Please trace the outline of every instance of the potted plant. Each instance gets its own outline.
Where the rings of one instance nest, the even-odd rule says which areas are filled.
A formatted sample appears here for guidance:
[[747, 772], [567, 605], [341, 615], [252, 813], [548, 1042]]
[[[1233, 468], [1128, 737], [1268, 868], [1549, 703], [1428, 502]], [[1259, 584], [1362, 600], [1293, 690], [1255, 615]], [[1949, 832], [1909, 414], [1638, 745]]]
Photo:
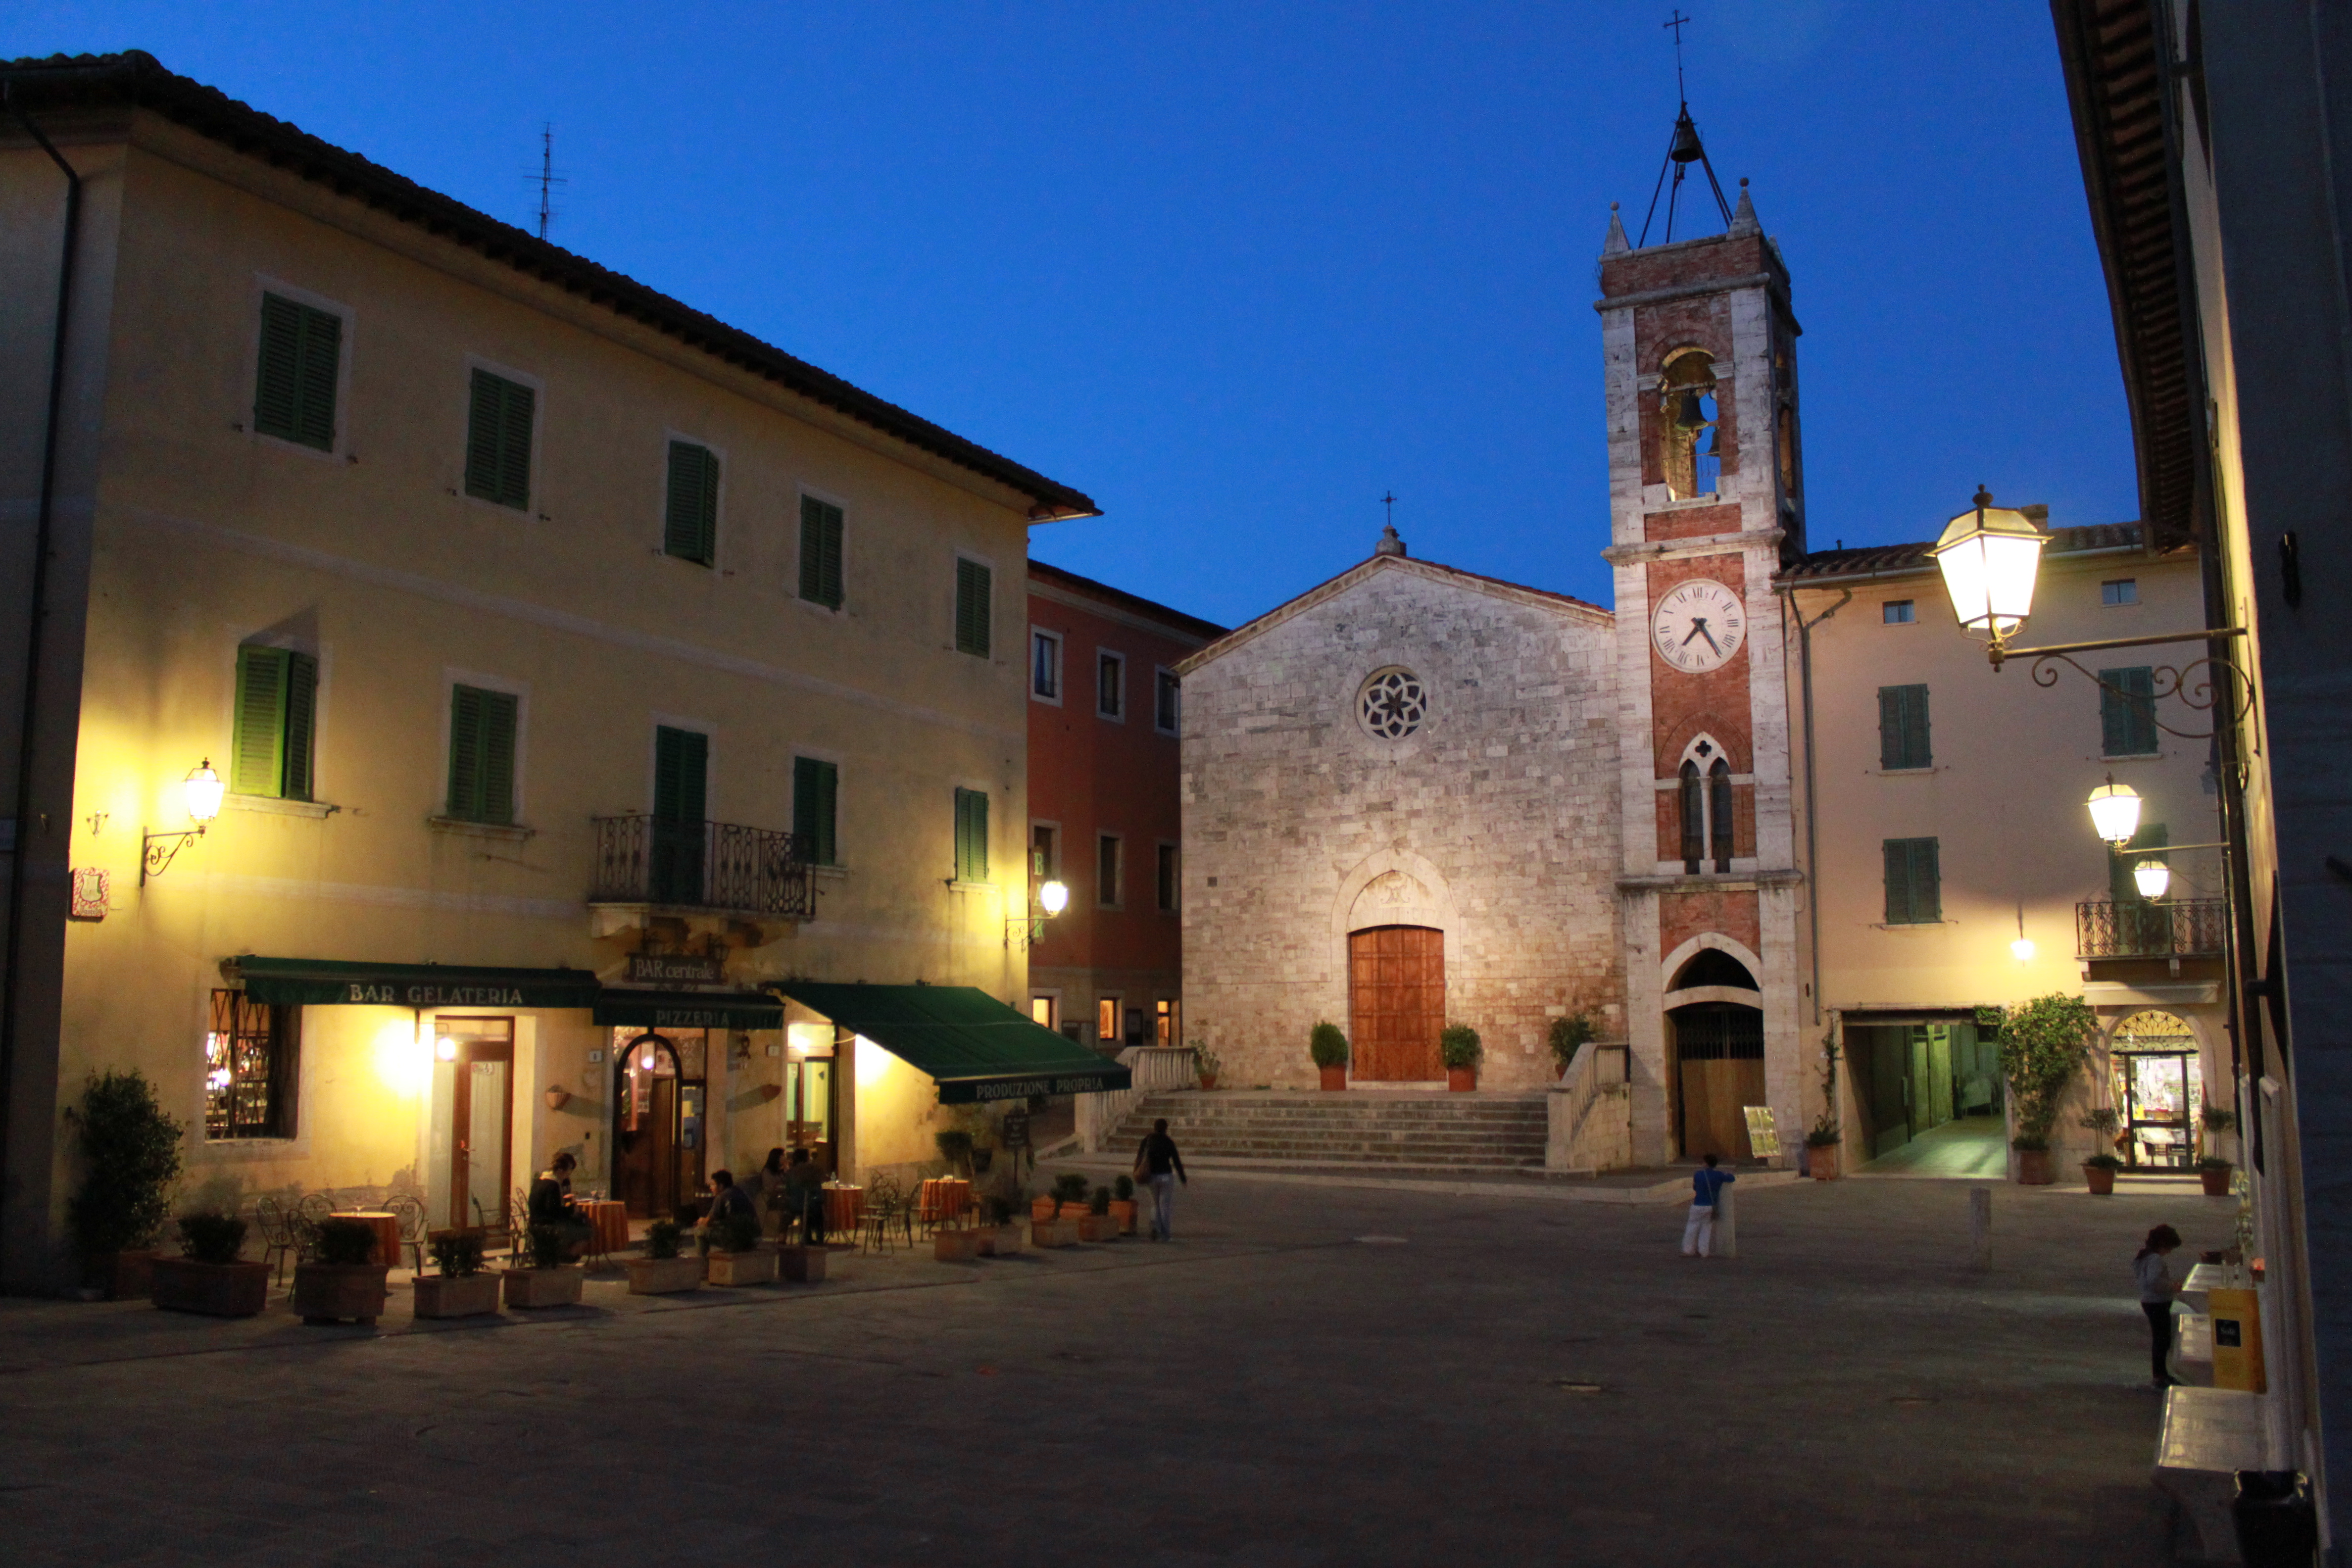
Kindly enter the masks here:
[[732, 1214], [712, 1221], [706, 1231], [708, 1281], [713, 1285], [733, 1287], [772, 1283], [777, 1279], [777, 1255], [761, 1247], [761, 1227], [755, 1215]]
[[1483, 1056], [1483, 1048], [1478, 1032], [1465, 1025], [1452, 1025], [1442, 1030], [1439, 1042], [1440, 1059], [1446, 1069], [1449, 1091], [1472, 1092], [1476, 1087], [1476, 1071]]
[[1054, 1220], [1058, 1215], [1059, 1199], [1051, 1192], [1036, 1195], [1031, 1201], [1029, 1209], [1033, 1222], [1043, 1222]]
[[1347, 1088], [1349, 1054], [1349, 1043], [1344, 1034], [1337, 1026], [1325, 1020], [1314, 1025], [1310, 1032], [1309, 1047], [1310, 1058], [1318, 1070], [1321, 1089], [1327, 1091], [1343, 1091]]
[[2094, 1134], [2098, 1150], [2083, 1162], [2083, 1170], [2089, 1191], [2095, 1195], [2109, 1195], [2114, 1192], [2115, 1173], [2124, 1163], [2112, 1151], [2118, 1142], [2116, 1135], [2119, 1123], [2118, 1112], [2113, 1107], [2095, 1107], [2078, 1118], [2077, 1124]]
[[184, 1257], [156, 1257], [152, 1263], [151, 1299], [158, 1308], [224, 1317], [247, 1317], [260, 1313], [266, 1302], [270, 1269], [265, 1263], [240, 1260], [247, 1224], [240, 1217], [215, 1211], [199, 1211], [180, 1217], [178, 1226]]
[[429, 1248], [437, 1274], [418, 1276], [414, 1282], [414, 1316], [420, 1319], [447, 1319], [494, 1313], [499, 1310], [499, 1282], [496, 1275], [483, 1272], [484, 1236], [478, 1228], [438, 1232], [429, 1238]]
[[1137, 1204], [1134, 1200], [1135, 1185], [1131, 1176], [1122, 1173], [1114, 1178], [1108, 1212], [1118, 1220], [1120, 1235], [1134, 1235], [1136, 1226]]
[[783, 1280], [800, 1283], [822, 1282], [826, 1279], [830, 1250], [826, 1246], [803, 1244], [779, 1247], [776, 1252], [778, 1272]]
[[1204, 1090], [1213, 1089], [1222, 1066], [1220, 1058], [1207, 1047], [1204, 1041], [1196, 1039], [1192, 1044], [1195, 1058], [1200, 1088]]
[[105, 1288], [114, 1300], [150, 1295], [155, 1239], [169, 1216], [168, 1194], [181, 1169], [182, 1123], [163, 1110], [142, 1073], [109, 1071], [90, 1077], [80, 1106], [66, 1113], [77, 1128], [83, 1176], [68, 1205], [67, 1219], [89, 1284]]
[[971, 1159], [974, 1149], [974, 1139], [971, 1132], [961, 1128], [949, 1128], [936, 1132], [934, 1141], [940, 1156], [949, 1165], [950, 1174], [960, 1172], [969, 1174], [971, 1171]]
[[2120, 1158], [2110, 1152], [2101, 1152], [2086, 1158], [2082, 1163], [2088, 1192], [2093, 1195], [2112, 1195], [2115, 1188], [2116, 1173], [2122, 1164]]
[[705, 1271], [704, 1259], [698, 1254], [681, 1255], [681, 1227], [675, 1220], [657, 1220], [649, 1225], [644, 1256], [626, 1260], [629, 1294], [665, 1294], [694, 1289], [702, 1283]]
[[1580, 1011], [1554, 1020], [1549, 1028], [1549, 1045], [1559, 1075], [1564, 1078], [1579, 1049], [1597, 1036], [1597, 1027], [1588, 1014]]
[[1080, 1240], [1092, 1245], [1114, 1240], [1118, 1233], [1118, 1223], [1110, 1213], [1111, 1191], [1108, 1186], [1097, 1185], [1089, 1195], [1086, 1213], [1078, 1220]]
[[1057, 1204], [1057, 1218], [1066, 1221], [1076, 1221], [1088, 1212], [1088, 1184], [1084, 1175], [1075, 1173], [1063, 1173], [1055, 1177], [1055, 1193]]
[[1830, 1181], [1839, 1178], [1843, 1125], [1823, 1111], [1804, 1136], [1807, 1173], [1816, 1181]]
[[2000, 1065], [2011, 1092], [2016, 1128], [2011, 1145], [2018, 1155], [2018, 1180], [2022, 1184], [2048, 1184], [2053, 1180], [2048, 1142], [2060, 1100], [2078, 1071], [2095, 1029], [2095, 1016], [2082, 998], [2055, 993], [2029, 1001], [2011, 1013], [2002, 1023], [1998, 1036]]
[[296, 1265], [290, 1304], [306, 1324], [325, 1325], [349, 1321], [373, 1327], [381, 1314], [387, 1296], [388, 1264], [373, 1261], [376, 1238], [373, 1226], [360, 1219], [331, 1217], [319, 1222], [311, 1232], [304, 1258]]
[[569, 1265], [570, 1238], [559, 1227], [534, 1225], [527, 1230], [526, 1238], [531, 1260], [529, 1268], [509, 1268], [501, 1271], [503, 1302], [509, 1309], [531, 1310], [578, 1303], [582, 1298], [583, 1270]]
[[2208, 1154], [2216, 1153], [2215, 1141], [2218, 1136], [2231, 1132], [2236, 1124], [2236, 1118], [2233, 1112], [2216, 1106], [2209, 1098], [2201, 1103], [2200, 1121], [2206, 1136], [2204, 1142], [2205, 1150]]
[[2210, 1196], [2228, 1196], [2231, 1189], [2232, 1163], [2225, 1158], [2209, 1154], [2200, 1160], [2198, 1168], [2203, 1194]]

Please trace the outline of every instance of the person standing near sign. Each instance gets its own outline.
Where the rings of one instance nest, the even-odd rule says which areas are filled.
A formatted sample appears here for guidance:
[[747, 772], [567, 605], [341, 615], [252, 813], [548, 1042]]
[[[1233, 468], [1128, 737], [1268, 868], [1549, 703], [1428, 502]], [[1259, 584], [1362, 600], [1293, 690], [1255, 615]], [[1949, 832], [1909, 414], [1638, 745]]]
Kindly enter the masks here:
[[1694, 1174], [1694, 1200], [1688, 1212], [1681, 1249], [1683, 1256], [1711, 1257], [1718, 1201], [1723, 1187], [1736, 1181], [1734, 1173], [1717, 1169], [1717, 1156], [1711, 1152], [1704, 1156], [1704, 1166]]
[[2172, 1276], [2166, 1258], [2181, 1246], [2181, 1237], [2169, 1224], [2158, 1224], [2149, 1231], [2133, 1263], [2140, 1301], [2151, 1330], [2151, 1370], [2153, 1385], [2159, 1390], [2179, 1384], [2181, 1380], [2171, 1374], [2168, 1364], [2173, 1344], [2173, 1301], [2181, 1286]]
[[1152, 1131], [1141, 1140], [1133, 1173], [1149, 1186], [1153, 1197], [1152, 1239], [1162, 1242], [1171, 1241], [1171, 1223], [1173, 1191], [1179, 1179], [1190, 1185], [1176, 1142], [1168, 1134], [1165, 1117], [1154, 1121]]

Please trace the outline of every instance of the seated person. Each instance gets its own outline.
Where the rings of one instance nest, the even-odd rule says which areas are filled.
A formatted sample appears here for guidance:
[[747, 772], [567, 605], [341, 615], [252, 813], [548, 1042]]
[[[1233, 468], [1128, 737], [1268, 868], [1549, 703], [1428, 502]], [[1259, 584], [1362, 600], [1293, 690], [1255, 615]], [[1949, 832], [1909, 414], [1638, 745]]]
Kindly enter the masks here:
[[709, 1183], [712, 1197], [708, 1217], [712, 1222], [734, 1214], [751, 1218], [756, 1223], [758, 1216], [757, 1205], [751, 1194], [736, 1182], [730, 1172], [721, 1169], [712, 1173]]
[[574, 1208], [571, 1190], [572, 1174], [576, 1166], [576, 1158], [568, 1152], [559, 1152], [548, 1170], [541, 1173], [533, 1184], [527, 1199], [527, 1218], [532, 1228], [548, 1227], [555, 1230], [565, 1238], [565, 1258], [576, 1258], [585, 1254], [593, 1228]]
[[823, 1171], [813, 1162], [807, 1149], [793, 1150], [785, 1174], [786, 1213], [803, 1220], [803, 1240], [805, 1245], [822, 1245], [824, 1240], [825, 1205]]

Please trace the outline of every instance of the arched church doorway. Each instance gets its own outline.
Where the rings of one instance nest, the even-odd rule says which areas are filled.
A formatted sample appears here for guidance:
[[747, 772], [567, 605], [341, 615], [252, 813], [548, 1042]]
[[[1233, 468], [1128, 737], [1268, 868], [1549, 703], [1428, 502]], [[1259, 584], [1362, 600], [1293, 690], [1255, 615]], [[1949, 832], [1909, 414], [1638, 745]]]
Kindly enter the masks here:
[[1444, 1078], [1437, 1044], [1445, 1022], [1444, 932], [1427, 927], [1391, 925], [1353, 931], [1349, 934], [1351, 1076], [1371, 1081], [1428, 1081]]
[[1673, 1109], [1677, 1145], [1684, 1159], [1698, 1159], [1710, 1152], [1727, 1162], [1749, 1156], [1745, 1109], [1765, 1104], [1763, 1017], [1759, 1007], [1739, 999], [1742, 993], [1761, 999], [1755, 980], [1744, 964], [1720, 949], [1700, 949], [1676, 973], [1667, 991], [1670, 1003], [1678, 994], [1692, 998], [1666, 1012], [1675, 1063]]
[[644, 1033], [626, 1039], [616, 1053], [613, 1147], [614, 1194], [634, 1218], [667, 1218], [699, 1195], [705, 1184], [704, 1119], [705, 1115], [704, 1043], [701, 1031], [692, 1031], [693, 1039], [680, 1042], [658, 1033]]

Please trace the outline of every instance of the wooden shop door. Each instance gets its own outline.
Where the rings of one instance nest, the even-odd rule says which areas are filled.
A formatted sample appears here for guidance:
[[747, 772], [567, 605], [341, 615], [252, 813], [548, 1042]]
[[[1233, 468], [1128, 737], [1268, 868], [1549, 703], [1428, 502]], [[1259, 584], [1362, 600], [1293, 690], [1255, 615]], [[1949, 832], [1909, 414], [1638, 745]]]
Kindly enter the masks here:
[[1437, 1042], [1445, 1022], [1444, 938], [1441, 930], [1409, 926], [1385, 926], [1349, 933], [1351, 1077], [1377, 1081], [1428, 1081], [1444, 1078]]
[[1676, 1009], [1668, 1015], [1673, 1026], [1676, 1057], [1676, 1118], [1682, 1159], [1696, 1160], [1711, 1152], [1726, 1163], [1750, 1158], [1744, 1108], [1765, 1103], [1762, 1014], [1755, 1008], [1728, 1004], [1704, 1004]]

